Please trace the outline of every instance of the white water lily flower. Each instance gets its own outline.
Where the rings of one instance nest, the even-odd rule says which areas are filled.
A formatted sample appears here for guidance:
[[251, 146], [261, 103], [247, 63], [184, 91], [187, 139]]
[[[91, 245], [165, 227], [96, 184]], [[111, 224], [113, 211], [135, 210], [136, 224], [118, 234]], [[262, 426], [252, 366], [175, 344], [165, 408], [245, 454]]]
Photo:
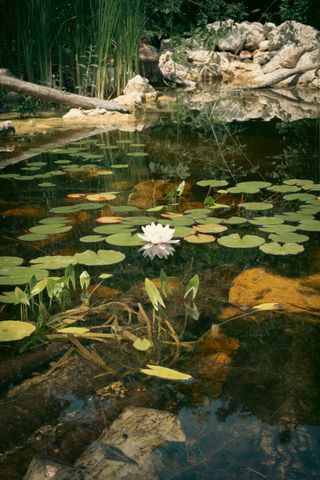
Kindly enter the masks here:
[[156, 224], [152, 222], [151, 224], [143, 227], [142, 226], [143, 234], [137, 234], [140, 238], [146, 242], [156, 245], [160, 244], [164, 244], [179, 243], [179, 240], [172, 240], [173, 234], [174, 236], [175, 229], [170, 227], [169, 225]]
[[143, 256], [145, 257], [149, 257], [152, 259], [156, 256], [160, 258], [164, 258], [166, 259], [169, 255], [173, 255], [174, 249], [173, 245], [167, 244], [157, 244], [147, 243], [142, 247], [138, 250], [143, 252]]

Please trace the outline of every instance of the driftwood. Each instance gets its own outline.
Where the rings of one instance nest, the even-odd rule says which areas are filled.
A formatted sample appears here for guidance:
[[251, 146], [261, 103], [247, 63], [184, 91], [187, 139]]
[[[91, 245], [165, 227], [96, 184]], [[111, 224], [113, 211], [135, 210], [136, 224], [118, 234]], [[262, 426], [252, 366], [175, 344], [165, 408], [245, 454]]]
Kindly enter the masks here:
[[267, 88], [272, 86], [290, 77], [297, 75], [302, 74], [309, 71], [318, 69], [320, 68], [320, 64], [313, 64], [315, 63], [304, 66], [292, 69], [287, 69], [278, 73], [277, 72], [271, 73], [273, 74], [265, 75], [267, 79], [255, 85], [250, 85], [242, 87], [249, 90], [254, 89], [258, 89]]
[[113, 101], [109, 101], [101, 99], [82, 96], [43, 86], [38, 85], [17, 79], [17, 78], [4, 75], [0, 75], [0, 88], [6, 90], [15, 92], [19, 94], [26, 95], [50, 102], [61, 104], [77, 108], [90, 109], [101, 108], [110, 111], [114, 111], [122, 113], [128, 113], [128, 111]]

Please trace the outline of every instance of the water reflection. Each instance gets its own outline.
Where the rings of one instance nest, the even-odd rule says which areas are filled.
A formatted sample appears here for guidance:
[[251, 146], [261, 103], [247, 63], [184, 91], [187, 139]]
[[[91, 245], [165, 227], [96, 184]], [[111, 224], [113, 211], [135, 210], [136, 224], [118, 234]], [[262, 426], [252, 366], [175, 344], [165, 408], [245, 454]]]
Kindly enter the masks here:
[[163, 243], [156, 244], [148, 243], [139, 249], [139, 252], [142, 251], [143, 256], [146, 257], [153, 259], [157, 256], [158, 258], [162, 258], [166, 259], [167, 258], [174, 253], [175, 250], [173, 246], [169, 244]]

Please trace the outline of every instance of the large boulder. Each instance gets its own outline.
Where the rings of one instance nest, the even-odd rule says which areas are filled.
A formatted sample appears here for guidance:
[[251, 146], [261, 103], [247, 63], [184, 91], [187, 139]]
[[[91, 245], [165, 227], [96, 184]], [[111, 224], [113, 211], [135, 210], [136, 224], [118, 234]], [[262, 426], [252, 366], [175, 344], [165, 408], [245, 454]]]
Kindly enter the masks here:
[[5, 122], [0, 122], [0, 137], [6, 137], [11, 135], [15, 133], [15, 129], [12, 122], [10, 121], [3, 121]]
[[194, 88], [196, 84], [191, 78], [190, 70], [185, 66], [181, 64], [174, 61], [173, 56], [173, 52], [169, 51], [165, 51], [160, 55], [159, 62], [159, 68], [164, 78], [165, 79], [180, 85], [188, 86], [189, 87]]
[[245, 21], [240, 24], [244, 30], [246, 35], [244, 46], [244, 50], [254, 51], [259, 48], [259, 44], [267, 39], [266, 34], [264, 28], [262, 24], [258, 22], [251, 22]]
[[269, 49], [272, 51], [281, 49], [285, 45], [292, 43], [299, 45], [306, 45], [310, 47], [319, 45], [319, 32], [314, 28], [310, 26], [302, 24], [298, 22], [294, 21], [286, 21], [274, 29], [270, 31], [268, 35], [269, 45]]
[[207, 30], [216, 37], [216, 44], [219, 50], [228, 52], [237, 53], [244, 49], [246, 38], [247, 33], [245, 28], [241, 24], [237, 24], [232, 20], [228, 20], [220, 22], [218, 21], [207, 25]]
[[301, 45], [299, 46], [295, 44], [289, 44], [282, 47], [270, 61], [263, 67], [263, 71], [265, 74], [270, 73], [280, 68], [295, 68], [297, 65], [299, 60], [302, 56], [308, 49], [309, 47], [305, 45]]

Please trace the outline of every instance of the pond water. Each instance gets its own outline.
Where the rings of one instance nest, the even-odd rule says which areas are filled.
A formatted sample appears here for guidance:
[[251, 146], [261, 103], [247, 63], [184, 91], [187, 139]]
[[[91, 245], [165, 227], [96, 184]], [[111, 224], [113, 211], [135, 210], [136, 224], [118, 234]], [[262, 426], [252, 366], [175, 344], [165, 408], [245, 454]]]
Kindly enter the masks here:
[[[217, 323], [226, 343], [217, 347], [215, 337], [191, 353], [186, 349], [174, 365], [162, 359], [165, 365], [194, 375], [195, 383], [183, 385], [158, 379], [143, 381], [154, 397], [150, 406], [169, 410], [178, 414], [187, 439], [186, 444], [171, 445], [163, 449], [167, 465], [158, 472], [159, 478], [169, 479], [315, 479], [320, 477], [319, 442], [320, 362], [319, 293], [320, 279], [319, 220], [320, 204], [319, 119], [304, 119], [286, 123], [278, 120], [222, 123], [215, 123], [200, 112], [185, 112], [163, 112], [155, 125], [139, 132], [107, 132], [45, 152], [35, 150], [33, 157], [1, 170], [0, 218], [1, 228], [0, 258], [5, 262], [7, 256], [23, 258], [23, 262], [0, 265], [1, 292], [12, 292], [17, 285], [23, 290], [33, 273], [19, 270], [20, 266], [36, 265], [51, 276], [61, 275], [69, 263], [74, 263], [77, 277], [84, 269], [89, 272], [92, 285], [98, 285], [102, 273], [113, 274], [102, 283], [124, 296], [147, 278], [159, 278], [161, 269], [185, 286], [193, 275], [199, 275], [200, 283], [195, 302], [189, 302], [193, 311], [183, 341], [195, 341]], [[149, 249], [141, 251], [143, 243], [135, 234], [152, 221], [171, 225], [179, 242], [161, 258]], [[168, 301], [168, 313], [173, 322], [183, 322], [185, 309], [179, 293]], [[245, 315], [253, 306], [272, 302], [282, 304], [280, 309]], [[1, 319], [18, 318], [16, 306], [7, 301]], [[104, 261], [92, 253], [76, 256], [86, 251], [113, 250]], [[83, 401], [72, 403], [75, 410], [83, 408]], [[79, 295], [71, 298], [71, 305], [79, 305]], [[100, 285], [101, 294], [94, 301], [108, 294]], [[8, 342], [1, 354], [8, 356]], [[38, 280], [44, 277], [35, 271]]]

